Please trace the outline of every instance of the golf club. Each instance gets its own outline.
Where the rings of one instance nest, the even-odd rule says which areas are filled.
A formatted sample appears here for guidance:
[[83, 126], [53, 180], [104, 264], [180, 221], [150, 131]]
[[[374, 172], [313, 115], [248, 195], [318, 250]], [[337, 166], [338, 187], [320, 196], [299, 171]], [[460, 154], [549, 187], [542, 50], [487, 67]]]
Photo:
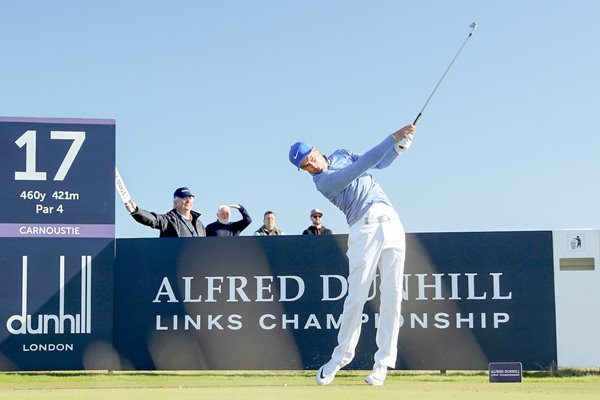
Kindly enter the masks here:
[[477, 27], [477, 24], [474, 22], [470, 24], [471, 31], [448, 66], [427, 100], [418, 114], [413, 123], [413, 125], [416, 125], [422, 114], [444, 78], [461, 52], [467, 42]]

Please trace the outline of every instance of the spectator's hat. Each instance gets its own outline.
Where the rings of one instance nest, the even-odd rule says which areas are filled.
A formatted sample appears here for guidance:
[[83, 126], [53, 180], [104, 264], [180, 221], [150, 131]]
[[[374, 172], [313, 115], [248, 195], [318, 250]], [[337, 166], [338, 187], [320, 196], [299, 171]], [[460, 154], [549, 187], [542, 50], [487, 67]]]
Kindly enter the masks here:
[[303, 160], [309, 155], [312, 150], [311, 146], [304, 142], [297, 142], [291, 146], [289, 153], [289, 161], [299, 169]]
[[194, 196], [189, 189], [190, 188], [184, 187], [179, 187], [174, 193], [174, 198], [184, 198], [190, 196], [194, 197]]
[[311, 211], [310, 216], [313, 217], [314, 215], [318, 215], [322, 216], [323, 214], [323, 213], [320, 209], [316, 208], [312, 210]]

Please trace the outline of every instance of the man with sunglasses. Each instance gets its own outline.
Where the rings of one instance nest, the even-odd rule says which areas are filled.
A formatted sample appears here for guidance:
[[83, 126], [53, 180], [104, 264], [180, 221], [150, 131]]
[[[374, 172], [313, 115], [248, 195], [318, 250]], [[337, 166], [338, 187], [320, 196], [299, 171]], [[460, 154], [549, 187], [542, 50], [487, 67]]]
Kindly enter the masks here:
[[327, 228], [322, 225], [322, 220], [323, 214], [321, 210], [316, 208], [311, 211], [310, 216], [312, 223], [313, 224], [303, 231], [302, 235], [331, 235], [333, 234], [332, 230]]
[[415, 129], [415, 125], [407, 125], [391, 135], [386, 136], [384, 140], [364, 154], [357, 154], [344, 149], [337, 150], [329, 156], [322, 155], [316, 147], [312, 147], [303, 142], [298, 142], [291, 146], [289, 153], [289, 161], [298, 168], [310, 173], [318, 191], [345, 213], [349, 228], [347, 256], [349, 260], [348, 290], [340, 320], [337, 345], [332, 352], [331, 359], [317, 370], [316, 381], [319, 385], [329, 385], [339, 370], [352, 361], [360, 335], [363, 309], [378, 270], [381, 282], [379, 316], [376, 340], [378, 349], [374, 356], [373, 372], [364, 379], [368, 383], [375, 386], [383, 385], [387, 375], [387, 368], [395, 367], [398, 337], [400, 326], [403, 275], [405, 255], [405, 234], [403, 226], [389, 199], [368, 171], [387, 167], [410, 146]]

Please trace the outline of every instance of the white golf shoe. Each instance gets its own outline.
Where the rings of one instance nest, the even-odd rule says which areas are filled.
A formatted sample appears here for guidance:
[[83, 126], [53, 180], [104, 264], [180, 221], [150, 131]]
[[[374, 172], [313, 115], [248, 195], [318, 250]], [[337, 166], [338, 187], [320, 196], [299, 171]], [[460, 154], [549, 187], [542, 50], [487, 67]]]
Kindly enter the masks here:
[[316, 383], [319, 385], [328, 385], [334, 380], [336, 373], [340, 370], [341, 366], [339, 366], [334, 360], [330, 360], [318, 369], [316, 376]]
[[378, 366], [373, 368], [373, 370], [371, 374], [366, 377], [365, 378], [365, 382], [366, 382], [371, 385], [376, 386], [383, 386], [387, 375], [387, 367], [385, 366]]

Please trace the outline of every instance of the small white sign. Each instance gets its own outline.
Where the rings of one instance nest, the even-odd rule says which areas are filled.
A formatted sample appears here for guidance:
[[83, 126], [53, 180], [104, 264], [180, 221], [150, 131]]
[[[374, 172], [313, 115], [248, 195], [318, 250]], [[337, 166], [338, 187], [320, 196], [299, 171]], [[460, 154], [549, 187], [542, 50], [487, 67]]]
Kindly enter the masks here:
[[115, 185], [116, 189], [120, 196], [123, 203], [127, 203], [127, 202], [132, 199], [117, 169], [115, 167]]
[[585, 249], [585, 235], [581, 234], [568, 234], [567, 237], [567, 250], [570, 251], [584, 251]]

